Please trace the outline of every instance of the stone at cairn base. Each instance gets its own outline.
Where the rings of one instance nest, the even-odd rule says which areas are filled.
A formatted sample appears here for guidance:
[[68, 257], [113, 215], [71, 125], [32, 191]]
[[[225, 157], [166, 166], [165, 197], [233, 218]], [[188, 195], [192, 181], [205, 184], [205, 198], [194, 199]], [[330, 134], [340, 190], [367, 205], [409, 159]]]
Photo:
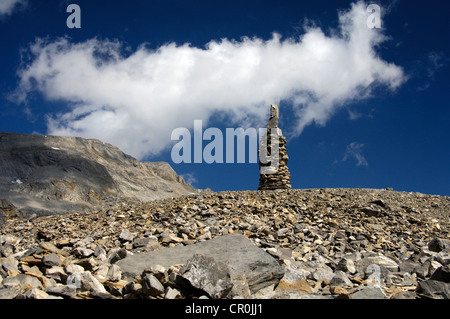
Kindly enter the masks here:
[[[271, 107], [271, 115], [268, 122], [267, 129], [267, 134], [262, 137], [260, 144], [260, 152], [262, 152], [271, 160], [271, 151], [277, 151], [276, 145], [272, 146], [271, 142], [278, 143], [278, 159], [273, 159], [267, 163], [262, 163], [261, 160], [259, 164], [260, 170], [260, 181], [258, 190], [266, 190], [287, 189], [291, 189], [290, 178], [291, 176], [287, 166], [288, 158], [286, 144], [286, 140], [282, 133], [281, 129], [278, 128], [278, 115], [279, 113], [277, 105], [272, 104]], [[273, 136], [271, 139], [271, 133]]]

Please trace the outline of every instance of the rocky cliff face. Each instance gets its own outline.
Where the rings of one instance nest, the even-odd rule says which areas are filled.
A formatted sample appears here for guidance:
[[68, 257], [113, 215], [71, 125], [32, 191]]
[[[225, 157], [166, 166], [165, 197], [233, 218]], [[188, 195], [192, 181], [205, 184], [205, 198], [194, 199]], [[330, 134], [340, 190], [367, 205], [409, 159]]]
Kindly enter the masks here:
[[22, 212], [43, 214], [68, 212], [94, 208], [105, 202], [120, 200], [131, 200], [146, 201], [176, 196], [196, 192], [190, 185], [186, 184], [182, 177], [178, 176], [168, 163], [162, 162], [140, 162], [136, 159], [124, 153], [115, 146], [97, 140], [72, 137], [64, 137], [7, 133], [0, 133], [0, 198], [7, 201], [4, 206], [12, 205]]

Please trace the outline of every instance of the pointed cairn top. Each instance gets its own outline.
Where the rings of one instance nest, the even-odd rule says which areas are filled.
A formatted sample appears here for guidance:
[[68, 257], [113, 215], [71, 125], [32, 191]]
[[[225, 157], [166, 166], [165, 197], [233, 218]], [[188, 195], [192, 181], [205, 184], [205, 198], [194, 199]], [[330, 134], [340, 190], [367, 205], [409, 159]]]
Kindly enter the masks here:
[[279, 110], [277, 105], [272, 103], [270, 113], [270, 117], [268, 121], [267, 128], [268, 133], [270, 134], [270, 131], [268, 131], [272, 128], [278, 128], [279, 114]]
[[260, 181], [258, 189], [259, 190], [291, 189], [290, 178], [290, 174], [287, 165], [288, 159], [286, 145], [286, 140], [278, 126], [279, 116], [279, 110], [277, 104], [272, 104], [271, 107], [270, 117], [268, 121], [266, 134], [261, 138], [259, 147], [260, 159], [259, 165], [260, 169]]

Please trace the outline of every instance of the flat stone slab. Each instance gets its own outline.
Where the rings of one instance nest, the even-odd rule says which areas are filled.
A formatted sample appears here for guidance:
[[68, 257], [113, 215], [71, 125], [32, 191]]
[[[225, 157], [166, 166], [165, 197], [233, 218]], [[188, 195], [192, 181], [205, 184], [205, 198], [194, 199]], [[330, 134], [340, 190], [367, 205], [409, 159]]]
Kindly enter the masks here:
[[228, 266], [232, 280], [245, 278], [251, 291], [254, 292], [271, 284], [278, 282], [284, 275], [284, 268], [280, 266], [276, 260], [263, 250], [254, 245], [249, 239], [240, 234], [234, 234], [217, 237], [210, 240], [190, 245], [162, 249], [146, 253], [137, 254], [124, 258], [116, 263], [122, 270], [122, 274], [135, 277], [141, 274], [145, 268], [156, 265], [160, 265], [167, 268], [176, 264], [185, 264], [188, 259], [192, 258], [194, 254], [199, 254], [214, 258], [216, 260], [224, 263]]

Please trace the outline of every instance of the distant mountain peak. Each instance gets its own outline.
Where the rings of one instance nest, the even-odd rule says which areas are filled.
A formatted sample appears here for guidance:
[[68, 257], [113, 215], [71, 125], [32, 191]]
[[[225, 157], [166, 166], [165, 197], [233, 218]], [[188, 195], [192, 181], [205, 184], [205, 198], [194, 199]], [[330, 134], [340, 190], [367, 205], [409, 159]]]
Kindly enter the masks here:
[[169, 163], [163, 162], [141, 162], [112, 145], [96, 139], [86, 139], [78, 137], [67, 137], [0, 132], [0, 199], [4, 199], [10, 202], [22, 212], [45, 214], [62, 213], [79, 210], [94, 209], [105, 203], [121, 200], [146, 201], [178, 196], [198, 192], [173, 170]]

